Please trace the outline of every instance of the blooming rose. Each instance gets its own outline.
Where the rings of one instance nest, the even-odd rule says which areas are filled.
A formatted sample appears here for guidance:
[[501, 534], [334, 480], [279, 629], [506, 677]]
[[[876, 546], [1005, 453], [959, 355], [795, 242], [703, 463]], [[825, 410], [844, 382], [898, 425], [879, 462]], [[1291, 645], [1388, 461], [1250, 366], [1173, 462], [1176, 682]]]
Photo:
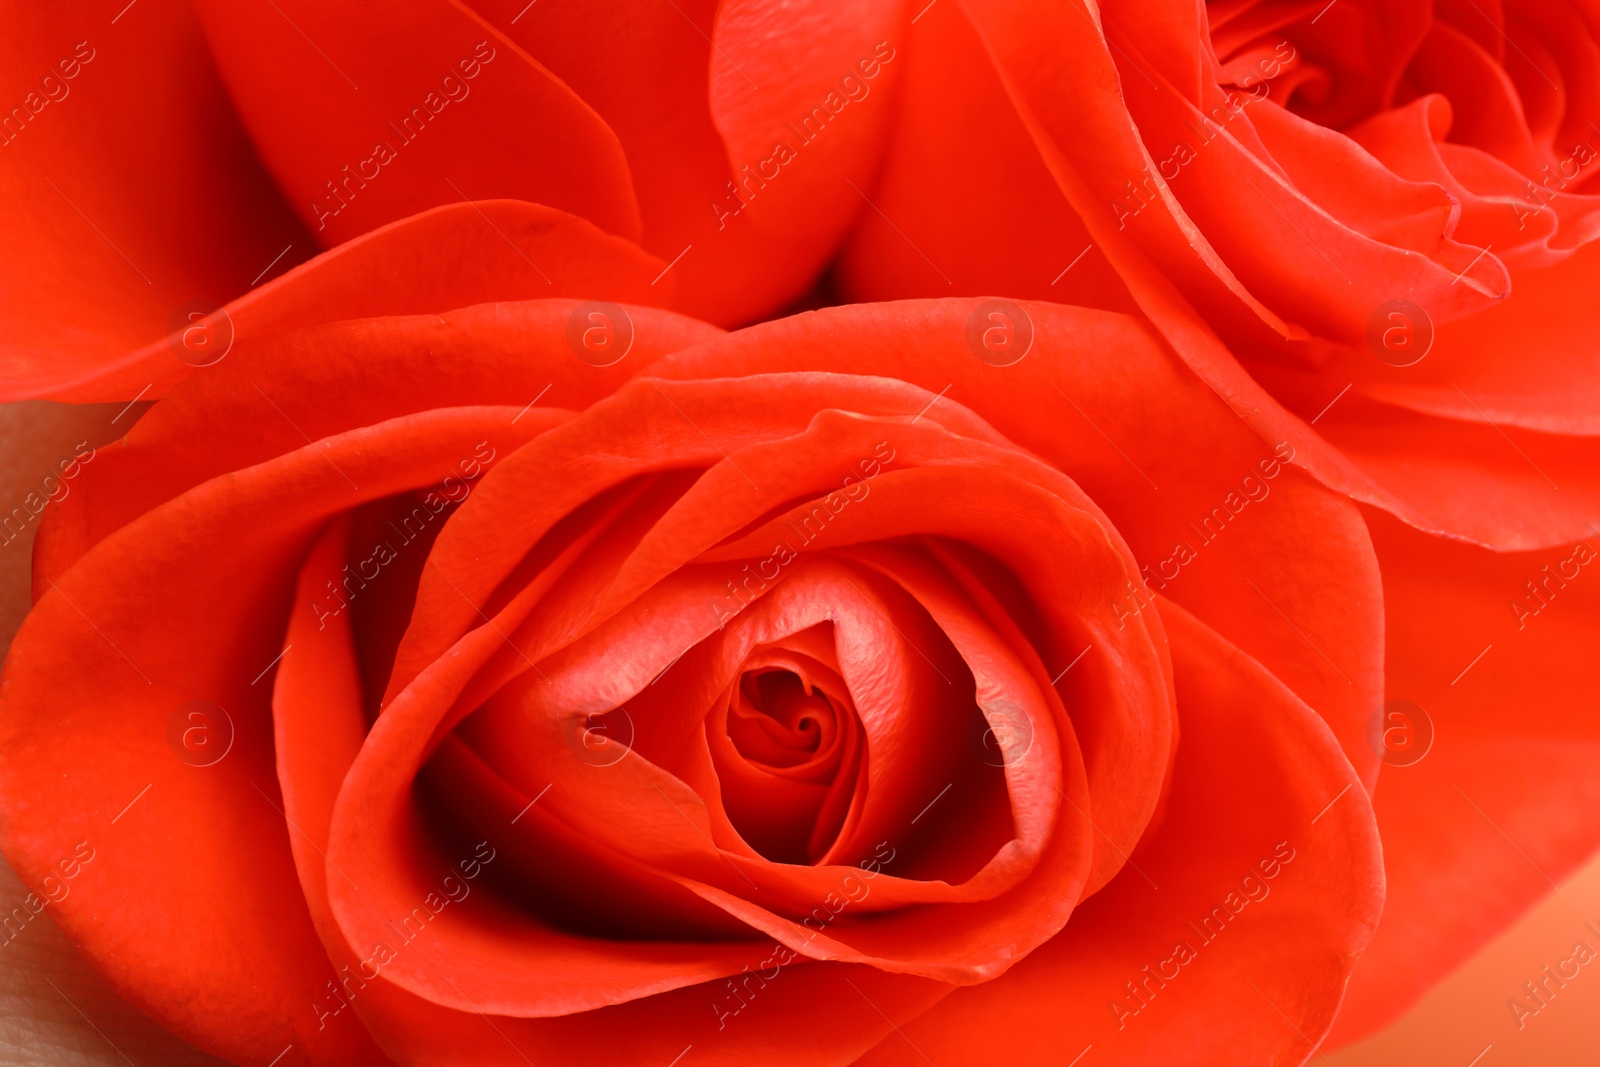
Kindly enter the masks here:
[[[1383, 876], [1368, 791], [1377, 767], [1365, 724], [1382, 691], [1381, 589], [1358, 508], [1290, 464], [1299, 444], [1255, 436], [1134, 317], [1092, 309], [960, 299], [832, 308], [729, 333], [665, 310], [552, 299], [291, 328], [238, 343], [226, 359], [188, 377], [78, 473], [75, 490], [47, 513], [36, 551], [35, 602], [0, 681], [0, 798], [6, 855], [35, 894], [75, 872], [52, 915], [127, 998], [196, 1044], [242, 1063], [905, 1063], [1065, 1062], [1090, 1044], [1110, 1062], [1298, 1063], [1327, 1030], [1381, 907]], [[1193, 535], [1215, 506], [1235, 517], [1154, 592], [1135, 562]]]
[[456, 285], [478, 284], [475, 300], [564, 296], [562, 266], [533, 258], [526, 237], [530, 202], [582, 218], [649, 251], [650, 302], [729, 324], [772, 313], [808, 289], [864, 200], [898, 78], [899, 5], [872, 0], [770, 4], [741, 0], [638, 4], [434, 0], [259, 3], [98, 0], [64, 10], [11, 10], [0, 50], [7, 76], [0, 104], [0, 191], [11, 210], [0, 236], [0, 398], [128, 399], [147, 386], [153, 399], [181, 366], [161, 342], [215, 307], [271, 284], [297, 263], [433, 208], [421, 253], [386, 264], [397, 277], [457, 274]]
[[[1600, 490], [1594, 289], [1600, 278], [1600, 28], [1593, 4], [1308, 2], [1046, 4], [944, 3], [925, 11], [904, 49], [905, 84], [892, 148], [843, 268], [846, 290], [859, 299], [994, 292], [1144, 312], [1177, 354], [1266, 439], [1304, 441], [1294, 461], [1330, 485], [1452, 543], [1425, 537], [1372, 511], [1386, 594], [1389, 693], [1436, 720], [1438, 745], [1425, 762], [1389, 771], [1376, 796], [1390, 885], [1385, 921], [1341, 1018], [1345, 1037], [1391, 1018], [1600, 844], [1600, 742], [1592, 711], [1595, 590], [1579, 576], [1595, 553]], [[1165, 550], [1144, 562], [1158, 577], [1176, 564]]]

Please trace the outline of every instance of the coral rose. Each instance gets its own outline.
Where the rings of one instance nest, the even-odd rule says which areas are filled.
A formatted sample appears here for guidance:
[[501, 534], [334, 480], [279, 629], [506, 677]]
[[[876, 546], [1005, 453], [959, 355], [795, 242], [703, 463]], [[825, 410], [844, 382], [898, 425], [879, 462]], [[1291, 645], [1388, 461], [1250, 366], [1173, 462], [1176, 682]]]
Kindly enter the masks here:
[[[282, 329], [189, 376], [84, 468], [37, 542], [34, 604], [0, 682], [0, 796], [6, 857], [36, 893], [76, 865], [53, 917], [123, 995], [192, 1042], [243, 1064], [1065, 1062], [1088, 1046], [1121, 1062], [1298, 1062], [1328, 1029], [1383, 902], [1366, 719], [1382, 693], [1381, 603], [1375, 559], [1359, 509], [1288, 462], [1297, 446], [1255, 436], [1134, 317], [1092, 309], [957, 299], [827, 309], [731, 333], [644, 306], [552, 299]], [[1215, 505], [1236, 517], [1155, 591], [1135, 562], [1190, 540]]]

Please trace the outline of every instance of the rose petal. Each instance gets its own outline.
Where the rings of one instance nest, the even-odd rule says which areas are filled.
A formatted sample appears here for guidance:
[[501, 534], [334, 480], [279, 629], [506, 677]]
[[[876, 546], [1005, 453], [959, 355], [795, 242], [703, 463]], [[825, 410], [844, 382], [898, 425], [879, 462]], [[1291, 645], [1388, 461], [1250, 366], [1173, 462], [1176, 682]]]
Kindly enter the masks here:
[[[1128, 870], [1081, 909], [1063, 933], [994, 982], [958, 991], [860, 1062], [966, 1064], [1070, 1058], [1086, 1048], [1132, 1061], [1213, 1064], [1296, 1062], [1306, 1057], [1334, 1019], [1345, 978], [1377, 921], [1382, 902], [1382, 864], [1367, 795], [1322, 721], [1254, 662], [1181, 610], [1163, 601], [1159, 608], [1170, 631], [1183, 727], [1169, 815]], [[1178, 964], [1174, 944], [1187, 945], [1194, 956]]]
[[[1339, 1044], [1381, 1028], [1580, 866], [1600, 845], [1600, 744], [1592, 699], [1600, 679], [1592, 649], [1600, 607], [1594, 538], [1538, 552], [1494, 553], [1410, 531], [1386, 516], [1369, 515], [1385, 583], [1390, 697], [1420, 705], [1433, 741], [1418, 762], [1386, 767], [1374, 798], [1389, 887], [1384, 917], [1368, 954], [1357, 969], [1334, 1035]], [[1421, 723], [1413, 722], [1410, 744], [1421, 744]]]

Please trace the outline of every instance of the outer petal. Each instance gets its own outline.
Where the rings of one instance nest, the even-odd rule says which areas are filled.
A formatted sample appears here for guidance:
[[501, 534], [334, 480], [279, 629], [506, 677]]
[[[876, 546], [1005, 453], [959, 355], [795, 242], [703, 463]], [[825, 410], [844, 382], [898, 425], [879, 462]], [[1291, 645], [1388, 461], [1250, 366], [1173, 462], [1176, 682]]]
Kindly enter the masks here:
[[[199, 366], [208, 369], [226, 359], [232, 343], [282, 330], [359, 317], [441, 312], [477, 303], [561, 296], [651, 304], [666, 302], [671, 289], [659, 290], [660, 266], [633, 244], [598, 232], [592, 224], [546, 207], [518, 201], [498, 201], [438, 207], [349, 241], [228, 304], [201, 322], [204, 334], [170, 336], [92, 369], [85, 376], [50, 390], [51, 398], [79, 401], [113, 398], [156, 398]], [[223, 344], [222, 355], [197, 358], [194, 342]]]
[[1369, 954], [1356, 971], [1334, 1039], [1350, 1041], [1385, 1025], [1600, 848], [1600, 726], [1593, 711], [1600, 675], [1594, 651], [1600, 616], [1600, 538], [1537, 552], [1498, 554], [1412, 532], [1387, 516], [1369, 515], [1385, 583], [1390, 697], [1418, 704], [1431, 722], [1433, 746], [1417, 764], [1385, 768], [1374, 797], [1390, 886], [1385, 915]]
[[[4, 849], [20, 875], [34, 886], [77, 841], [91, 842], [103, 879], [83, 883], [57, 906], [54, 917], [122, 993], [187, 1039], [231, 1058], [266, 1062], [293, 1043], [295, 1063], [316, 1056], [347, 1063], [365, 1043], [364, 1036], [321, 1031], [307, 1007], [331, 974], [294, 874], [285, 822], [276, 795], [265, 679], [281, 650], [269, 620], [282, 618], [298, 558], [325, 517], [355, 503], [432, 482], [483, 438], [509, 448], [517, 436], [505, 408], [439, 411], [335, 438], [207, 484], [147, 514], [101, 543], [50, 590], [23, 625], [0, 680], [0, 800], [5, 810]], [[197, 767], [181, 759], [169, 739], [187, 704], [198, 699], [219, 707], [230, 724], [234, 744], [213, 765]], [[170, 906], [185, 892], [205, 898], [204, 910]]]
[[[618, 309], [628, 320], [634, 347], [614, 364], [601, 367], [580, 359], [569, 346], [567, 328], [580, 304], [569, 299], [468, 307], [434, 316], [385, 318], [281, 333], [240, 345], [238, 356], [194, 376], [138, 422], [122, 441], [101, 450], [79, 471], [83, 493], [66, 495], [46, 516], [36, 558], [38, 575], [56, 579], [86, 550], [115, 529], [208, 478], [273, 458], [304, 443], [362, 426], [441, 407], [517, 403], [521, 412], [578, 411], [611, 392], [644, 362], [721, 331], [681, 316], [648, 308]], [[254, 427], [249, 436], [237, 433], [241, 424]]]
[[1171, 634], [1182, 731], [1167, 819], [1142, 846], [1131, 868], [1080, 909], [1064, 932], [993, 983], [958, 991], [861, 1060], [862, 1064], [1063, 1064], [1088, 1051], [1111, 1062], [1255, 1065], [1302, 1062], [1333, 1021], [1347, 976], [1377, 922], [1383, 899], [1383, 868], [1369, 800], [1323, 722], [1254, 662], [1181, 610], [1163, 601], [1159, 606]]
[[204, 1], [196, 4], [227, 85], [264, 159], [309, 230], [326, 247], [429, 208], [468, 200], [509, 198], [538, 202], [587, 218], [603, 229], [632, 240], [639, 236], [638, 212], [622, 148], [602, 119], [560, 80], [458, 0], [362, 0], [326, 6], [301, 0], [239, 3]]
[[0, 20], [0, 62], [6, 111], [0, 127], [0, 197], [8, 207], [0, 237], [0, 401], [48, 395], [164, 332], [174, 312], [190, 301], [223, 302], [249, 287], [282, 254], [279, 270], [309, 256], [313, 246], [271, 183], [227, 103], [193, 14], [182, 0], [146, 0], [133, 10], [114, 0], [95, 0], [60, 10], [9, 4]]

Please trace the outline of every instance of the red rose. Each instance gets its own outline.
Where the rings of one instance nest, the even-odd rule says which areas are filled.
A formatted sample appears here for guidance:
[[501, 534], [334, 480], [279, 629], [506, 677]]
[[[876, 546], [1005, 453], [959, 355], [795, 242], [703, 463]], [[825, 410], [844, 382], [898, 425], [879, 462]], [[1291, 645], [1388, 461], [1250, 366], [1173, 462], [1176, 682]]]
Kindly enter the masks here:
[[[1081, 7], [1015, 2], [929, 9], [906, 46], [904, 104], [874, 201], [846, 261], [847, 290], [862, 299], [992, 292], [1146, 312], [1185, 359], [1267, 437], [1286, 437], [1314, 418], [1319, 436], [1300, 460], [1330, 483], [1422, 526], [1504, 549], [1536, 548], [1586, 535], [1600, 500], [1595, 468], [1594, 323], [1582, 300], [1596, 282], [1600, 157], [1600, 81], [1593, 66], [1600, 30], [1587, 6], [1562, 3], [1489, 17], [1469, 6], [1396, 12], [1376, 3], [1188, 5], [1114, 0], [1094, 18]], [[1498, 427], [1508, 425], [1531, 463], [1509, 448]]]
[[[0, 240], [0, 400], [44, 395], [75, 400], [155, 398], [205, 352], [171, 352], [161, 339], [197, 329], [249, 333], [270, 323], [204, 319], [220, 305], [251, 298], [320, 250], [349, 247], [390, 224], [412, 232], [383, 268], [418, 295], [446, 282], [459, 300], [429, 304], [439, 310], [481, 301], [576, 294], [571, 274], [534, 254], [528, 234], [549, 216], [530, 203], [577, 217], [649, 251], [639, 300], [731, 324], [773, 313], [809, 288], [863, 202], [897, 83], [897, 3], [787, 3], [780, 14], [749, 0], [660, 4], [406, 0], [402, 3], [208, 2], [97, 0], [67, 12], [14, 10], [4, 38], [4, 67], [13, 73], [0, 106], [0, 188], [12, 212]], [[422, 309], [415, 302], [349, 314]]]
[[1600, 618], [1577, 559], [1594, 553], [1600, 493], [1593, 294], [1600, 262], [1600, 81], [1598, 20], [1592, 4], [1419, 5], [1340, 2], [1185, 5], [1114, 0], [1092, 6], [1016, 2], [940, 4], [924, 13], [906, 46], [902, 110], [869, 213], [844, 260], [845, 290], [858, 299], [993, 292], [1144, 312], [1174, 351], [1266, 439], [1304, 442], [1294, 461], [1330, 485], [1428, 532], [1497, 549], [1502, 555], [1421, 536], [1372, 511], [1385, 582], [1389, 696], [1421, 708], [1439, 727], [1428, 761], [1388, 771], [1376, 795], [1391, 890], [1384, 923], [1340, 1021], [1344, 1037], [1384, 1023], [1600, 845], [1600, 742], [1591, 708], [1597, 675], [1583, 647]]
[[[191, 1041], [242, 1063], [442, 1063], [1065, 1062], [1091, 1043], [1136, 1062], [1268, 1063], [1299, 1060], [1327, 1030], [1381, 906], [1383, 876], [1367, 789], [1378, 766], [1364, 732], [1382, 688], [1380, 586], [1358, 509], [1290, 464], [1296, 446], [1260, 441], [1135, 318], [1103, 311], [964, 299], [828, 309], [727, 334], [670, 312], [559, 299], [313, 326], [240, 342], [226, 360], [189, 377], [84, 468], [37, 542], [35, 603], [0, 680], [0, 796], [6, 856], [36, 892], [81, 842], [95, 854], [51, 913], [120, 992]], [[1174, 541], [1194, 546], [1147, 587], [1136, 561], [1174, 552]], [[626, 343], [596, 353], [586, 329]]]

